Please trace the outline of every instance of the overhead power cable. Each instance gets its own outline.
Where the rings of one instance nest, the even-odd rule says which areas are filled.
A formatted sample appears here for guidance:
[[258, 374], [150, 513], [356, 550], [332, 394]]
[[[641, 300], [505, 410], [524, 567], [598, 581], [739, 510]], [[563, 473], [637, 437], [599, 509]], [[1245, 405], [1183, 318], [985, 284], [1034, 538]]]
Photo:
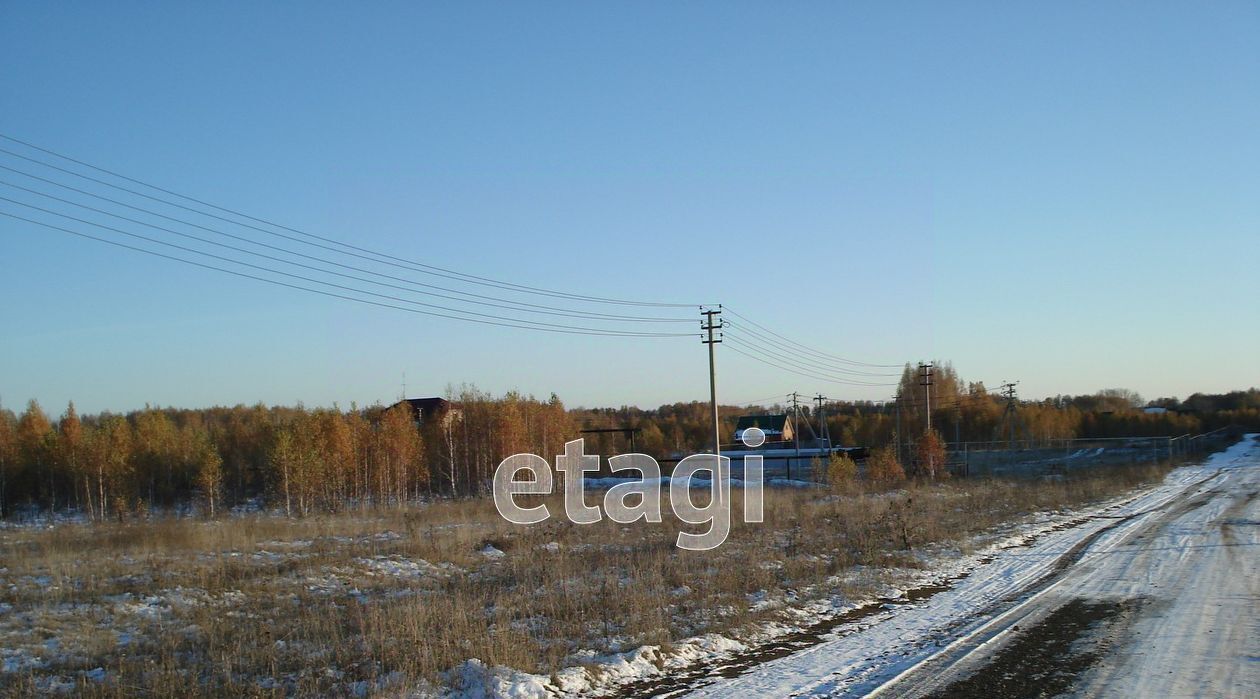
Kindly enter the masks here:
[[802, 370], [829, 377], [833, 379], [852, 383], [856, 385], [872, 385], [879, 386], [896, 385], [881, 381], [876, 377], [856, 377], [847, 375], [837, 374], [824, 367], [819, 366], [777, 353], [767, 351], [763, 348], [749, 343], [743, 338], [729, 333], [724, 333], [724, 340], [733, 342], [766, 358], [787, 364]]
[[830, 381], [855, 386], [889, 386], [894, 384], [871, 381], [867, 381], [853, 377], [836, 375], [819, 368], [804, 364], [772, 354], [746, 343], [741, 340], [726, 335], [723, 342], [730, 342], [765, 359], [790, 366], [797, 370], [807, 372], [814, 376], [824, 378]]
[[896, 384], [882, 384], [864, 383], [837, 379], [785, 366], [776, 362], [762, 358], [740, 349], [734, 345], [728, 345], [727, 348], [736, 353], [763, 364], [785, 371], [821, 381], [843, 385], [856, 386], [887, 386]]
[[0, 210], [0, 215], [88, 239], [186, 264], [285, 287], [365, 304], [431, 316], [497, 326], [569, 334], [629, 337], [695, 337], [698, 333], [670, 333], [642, 332], [560, 325], [477, 313], [417, 302], [282, 272], [170, 243], [156, 240], [141, 235], [59, 214], [64, 218], [70, 218], [102, 228], [152, 242], [240, 265], [343, 290], [467, 315], [460, 315], [416, 309], [314, 288], [204, 263], [100, 237]]
[[781, 393], [776, 395], [758, 399], [726, 404], [728, 405], [743, 406], [766, 405], [768, 401], [782, 401], [787, 394]]
[[522, 293], [533, 294], [584, 302], [632, 306], [690, 308], [700, 304], [627, 300], [558, 291], [504, 281], [454, 270], [372, 250], [308, 232], [212, 203], [143, 181], [1, 133], [0, 138], [57, 158], [146, 188], [173, 197], [256, 223], [296, 234], [298, 238], [156, 196], [94, 177], [1, 147], [0, 152], [79, 178], [171, 206], [278, 237], [375, 262], [460, 281]]
[[[954, 397], [943, 398], [939, 400], [933, 397], [931, 404], [933, 408], [943, 408], [959, 406], [989, 400], [1000, 403], [1005, 399], [1001, 395], [995, 394], [976, 395], [964, 393]], [[926, 404], [922, 398], [903, 398], [899, 403], [904, 407], [919, 408]], [[881, 402], [894, 405], [898, 402], [896, 398]]]
[[864, 380], [870, 378], [879, 379], [899, 377], [902, 372], [874, 372], [833, 365], [790, 349], [785, 349], [780, 346], [766, 341], [753, 334], [748, 334], [748, 328], [728, 322], [724, 332], [725, 336], [736, 337], [747, 344], [751, 344], [766, 352], [780, 358], [793, 360], [797, 362], [821, 369], [826, 372], [853, 376], [857, 380]]
[[[154, 216], [258, 246], [343, 269], [347, 269], [428, 289], [437, 289], [474, 298], [467, 298], [409, 288], [399, 285], [328, 270], [263, 253], [211, 240], [125, 216], [12, 183], [1, 179], [0, 184], [6, 186], [86, 210], [207, 244], [319, 272], [414, 293], [461, 302], [522, 312], [611, 321], [663, 323], [692, 323], [694, 319], [632, 316], [565, 309], [476, 294], [418, 282], [290, 250], [161, 214], [103, 197], [98, 198]], [[6, 200], [56, 215], [65, 214], [8, 199]], [[0, 169], [13, 170], [1, 164]]]
[[727, 306], [725, 310], [735, 317], [739, 318], [773, 336], [796, 347], [801, 351], [806, 352], [818, 357], [856, 366], [861, 366], [875, 368], [901, 368], [902, 364], [883, 364], [863, 362], [816, 350], [777, 333], [763, 325], [731, 309]]
[[826, 365], [835, 371], [883, 377], [900, 375], [901, 372], [883, 371], [881, 367], [859, 367], [853, 364], [818, 356], [817, 354], [802, 350], [796, 345], [777, 339], [772, 335], [754, 329], [753, 325], [746, 321], [727, 321], [727, 326], [735, 328], [751, 337], [755, 338], [763, 344], [773, 346], [775, 351], [800, 357], [811, 363]]

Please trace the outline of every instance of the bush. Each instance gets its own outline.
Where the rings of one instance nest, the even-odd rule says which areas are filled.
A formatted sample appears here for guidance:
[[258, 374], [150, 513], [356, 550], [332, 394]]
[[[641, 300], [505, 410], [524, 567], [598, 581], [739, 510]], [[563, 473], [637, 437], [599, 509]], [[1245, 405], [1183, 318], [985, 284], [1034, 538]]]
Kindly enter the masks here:
[[906, 474], [896, 455], [891, 449], [886, 447], [873, 450], [867, 461], [866, 478], [872, 482], [882, 484], [896, 483], [905, 480]]
[[842, 489], [848, 487], [856, 480], [857, 472], [857, 464], [846, 454], [832, 454], [829, 460], [826, 471], [826, 483], [834, 489]]
[[916, 459], [917, 461], [914, 476], [933, 480], [949, 476], [945, 467], [947, 455], [944, 443], [939, 434], [934, 430], [928, 430], [923, 433], [916, 447]]

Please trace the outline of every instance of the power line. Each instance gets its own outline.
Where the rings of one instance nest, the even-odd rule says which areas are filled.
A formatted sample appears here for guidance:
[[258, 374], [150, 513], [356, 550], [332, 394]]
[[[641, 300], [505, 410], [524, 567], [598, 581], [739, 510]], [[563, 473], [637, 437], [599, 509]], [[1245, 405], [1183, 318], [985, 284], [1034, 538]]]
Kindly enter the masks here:
[[730, 323], [731, 327], [736, 327], [739, 331], [757, 339], [760, 343], [774, 348], [774, 351], [799, 357], [812, 364], [826, 365], [830, 370], [840, 373], [846, 373], [865, 376], [886, 377], [899, 376], [901, 372], [872, 371], [866, 368], [855, 368], [832, 359], [825, 359], [799, 349], [794, 345], [778, 340], [771, 336], [753, 329], [750, 324], [744, 321]]
[[[499, 316], [443, 306], [365, 290], [277, 270], [272, 268], [218, 255], [193, 248], [153, 238], [88, 220], [53, 211], [1, 196], [0, 201], [5, 201], [71, 220], [125, 235], [149, 242], [268, 272], [309, 282], [404, 303], [458, 313], [490, 318], [503, 319]], [[506, 320], [564, 329], [578, 329], [577, 327], [515, 318]], [[195, 239], [217, 245], [223, 245], [209, 241], [193, 236]], [[340, 276], [349, 276], [329, 271], [324, 273]], [[241, 249], [230, 246], [224, 246], [236, 250]]]
[[[968, 402], [974, 403], [978, 401], [989, 400], [996, 402], [1002, 397], [997, 394], [982, 394], [960, 393], [956, 397], [944, 399], [937, 398], [932, 401], [934, 407], [939, 408], [959, 407]], [[903, 397], [899, 402], [903, 407], [914, 408], [921, 408], [925, 406], [923, 399], [909, 398]], [[871, 402], [883, 404], [895, 404], [899, 400], [894, 397], [889, 399]]]
[[[2, 147], [0, 152], [54, 171], [221, 222], [334, 253], [433, 276], [523, 294], [532, 294], [580, 302], [647, 307], [690, 307], [696, 305], [629, 300], [562, 292], [470, 274], [368, 249], [280, 224], [174, 191], [0, 133], [0, 138], [94, 171], [203, 207], [192, 206], [117, 184]], [[125, 216], [6, 181], [1, 184], [65, 204], [206, 244], [327, 275], [426, 296], [519, 312], [572, 317], [594, 322], [675, 323], [685, 319], [620, 315], [535, 304], [417, 282], [241, 236], [148, 209], [1, 164], [1, 168], [32, 179], [159, 218], [318, 263], [428, 289], [447, 292], [456, 296], [414, 289], [326, 269], [211, 240]], [[5, 212], [5, 216], [97, 241], [196, 266], [328, 296], [451, 319], [553, 332], [644, 337], [682, 337], [692, 333], [644, 332], [573, 326], [501, 316], [417, 301], [296, 274], [164, 241], [5, 197], [1, 200], [148, 242], [285, 277], [354, 293], [448, 312], [432, 313], [320, 290], [210, 265], [91, 235]], [[730, 312], [752, 327], [738, 326], [749, 338], [737, 334], [732, 341], [762, 358], [732, 347], [733, 351], [771, 366], [827, 382], [857, 386], [897, 385], [860, 380], [896, 374], [865, 371], [849, 367], [895, 368], [900, 365], [861, 362], [820, 351], [794, 341], [738, 313]], [[236, 218], [230, 218], [205, 210], [208, 208]]]
[[742, 334], [755, 332], [743, 326], [736, 324], [728, 324], [732, 327], [737, 328], [736, 336], [741, 338], [745, 343], [755, 345], [769, 353], [782, 357], [790, 357], [809, 365], [813, 366], [817, 365], [829, 373], [846, 374], [864, 378], [866, 377], [877, 378], [900, 376], [900, 372], [872, 372], [839, 367], [821, 362], [808, 355], [789, 349], [784, 349], [779, 345], [763, 340], [756, 334], [751, 334], [746, 337]]
[[762, 405], [766, 404], [767, 401], [778, 400], [789, 394], [783, 393], [772, 396], [746, 401], [731, 403], [726, 404], [728, 405], [743, 406]]
[[731, 341], [743, 347], [764, 357], [785, 363], [800, 369], [824, 376], [831, 380], [855, 385], [878, 386], [895, 385], [890, 383], [867, 381], [860, 378], [833, 374], [825, 368], [819, 368], [793, 358], [769, 351], [751, 344], [738, 335], [727, 333]]
[[791, 370], [805, 372], [811, 376], [838, 383], [857, 386], [889, 386], [895, 384], [887, 383], [866, 381], [848, 376], [840, 376], [828, 373], [825, 369], [818, 368], [795, 360], [791, 358], [769, 352], [749, 343], [738, 336], [728, 334], [728, 339], [734, 344], [767, 360], [788, 365]]
[[880, 364], [863, 362], [842, 357], [817, 350], [789, 339], [758, 323], [737, 312], [728, 310], [731, 314], [778, 338], [814, 355], [852, 365], [876, 368], [901, 368], [901, 364]]
[[[470, 312], [400, 299], [395, 299], [403, 302], [436, 307], [456, 313], [465, 313], [482, 316], [493, 320], [466, 317], [410, 308], [313, 288], [216, 266], [92, 235], [18, 215], [5, 211], [0, 211], [0, 215], [88, 239], [186, 264], [285, 287], [365, 304], [426, 315], [483, 324], [565, 334], [595, 335], [629, 337], [694, 337], [695, 333], [670, 333], [638, 332], [556, 325]], [[354, 292], [392, 299], [396, 298], [280, 272], [162, 241], [152, 241], [165, 245], [245, 266], [256, 268]], [[145, 237], [98, 224], [86, 223], [147, 240], [152, 240]]]
[[[556, 291], [469, 274], [376, 251], [300, 230], [160, 187], [1, 133], [1, 138], [72, 163], [190, 202], [251, 221], [294, 233], [308, 239], [303, 240], [177, 203], [65, 168], [3, 148], [0, 152], [76, 177], [171, 206], [278, 237], [387, 265], [398, 266], [427, 274], [513, 291], [594, 303], [636, 306], [688, 308], [699, 304], [670, 303], [617, 299]], [[339, 246], [343, 251], [309, 241], [314, 240]]]
[[[631, 316], [581, 311], [527, 303], [455, 290], [405, 279], [264, 243], [196, 224], [102, 197], [107, 201], [192, 227], [218, 234], [233, 239], [344, 269], [348, 269], [425, 288], [434, 288], [476, 298], [466, 299], [434, 292], [417, 290], [397, 285], [324, 269], [211, 240], [100, 209], [1, 180], [0, 184], [97, 213], [207, 244], [323, 273], [414, 293], [467, 303], [523, 312], [608, 321], [668, 323], [691, 323], [690, 319]], [[86, 221], [58, 212], [10, 199], [0, 197], [5, 200], [55, 215], [82, 222]], [[484, 301], [475, 299], [490, 299], [497, 302]]]
[[[167, 220], [259, 246], [316, 261], [426, 288], [435, 289], [474, 298], [513, 304], [524, 307], [558, 311], [567, 311], [571, 310], [490, 296], [420, 282], [338, 262], [258, 241], [133, 205], [0, 164], [0, 168], [94, 198]], [[5, 185], [82, 208], [131, 221], [136, 221], [119, 215], [8, 182], [0, 181]], [[590, 312], [589, 315], [624, 320], [635, 319], [639, 317]], [[689, 319], [654, 319], [649, 320], [661, 322], [694, 322]], [[139, 222], [146, 226], [155, 227], [150, 224]], [[576, 314], [585, 312], [573, 310]]]
[[831, 383], [854, 386], [890, 386], [896, 384], [879, 384], [861, 383], [843, 380], [839, 380], [787, 367], [743, 351], [733, 344], [730, 344], [728, 349], [753, 360], [779, 369], [810, 378]]

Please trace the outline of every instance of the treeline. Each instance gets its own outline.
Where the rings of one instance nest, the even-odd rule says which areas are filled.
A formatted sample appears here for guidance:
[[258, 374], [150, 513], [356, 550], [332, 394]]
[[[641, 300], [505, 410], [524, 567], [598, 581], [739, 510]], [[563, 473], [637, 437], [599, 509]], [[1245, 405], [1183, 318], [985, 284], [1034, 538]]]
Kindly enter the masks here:
[[[0, 408], [0, 515], [9, 516], [17, 507], [74, 508], [97, 520], [196, 503], [208, 515], [247, 502], [260, 502], [293, 515], [361, 507], [395, 506], [429, 495], [474, 495], [486, 492], [498, 462], [512, 453], [561, 454], [565, 441], [585, 436], [588, 454], [608, 456], [635, 450], [663, 460], [711, 449], [712, 425], [707, 402], [676, 403], [655, 408], [567, 409], [554, 394], [545, 401], [512, 393], [495, 397], [469, 386], [449, 391], [451, 410], [421, 419], [406, 405], [318, 409], [254, 406], [194, 410], [150, 408], [127, 414], [78, 415], [72, 404], [55, 420], [33, 401], [19, 414]], [[948, 363], [937, 363], [930, 403], [912, 366], [903, 371], [900, 401], [827, 403], [822, 416], [834, 444], [877, 448], [900, 442], [906, 448], [922, 438], [928, 410], [939, 441], [1031, 440], [1196, 434], [1233, 424], [1260, 430], [1260, 390], [1160, 399], [1144, 405], [1139, 395], [1120, 389], [1012, 403], [980, 383], [963, 383]], [[723, 444], [732, 443], [735, 420], [742, 414], [789, 412], [788, 406], [720, 407]], [[801, 405], [798, 429], [805, 438], [822, 427], [812, 406]], [[1142, 409], [1149, 405], [1167, 409], [1154, 415]], [[617, 431], [583, 434], [585, 428]]]
[[[926, 395], [916, 367], [904, 367], [897, 398], [884, 401], [835, 401], [824, 404], [822, 418], [834, 445], [882, 447], [901, 441], [904, 446], [922, 437], [930, 410], [932, 427], [943, 442], [1040, 441], [1056, 439], [1195, 435], [1233, 424], [1260, 430], [1260, 388], [1217, 395], [1196, 393], [1183, 401], [1166, 397], [1145, 403], [1139, 394], [1123, 389], [1109, 389], [1088, 395], [1061, 395], [1037, 401], [1010, 400], [980, 382], [963, 382], [949, 362], [934, 362], [935, 366], [930, 400]], [[653, 410], [630, 406], [572, 411], [575, 419], [581, 426], [607, 429], [636, 428], [633, 447], [660, 459], [712, 448], [712, 424], [707, 402], [669, 404]], [[781, 403], [748, 407], [720, 406], [723, 446], [732, 444], [735, 420], [742, 414], [792, 413], [792, 406]], [[622, 433], [588, 434], [588, 453], [613, 454], [631, 450], [630, 438]], [[804, 441], [823, 429], [816, 406], [803, 401], [799, 408], [798, 431]], [[1147, 413], [1146, 407], [1165, 408], [1165, 413]]]
[[546, 402], [512, 393], [496, 398], [470, 387], [451, 395], [454, 409], [422, 422], [408, 405], [346, 410], [252, 406], [190, 410], [150, 408], [124, 415], [79, 416], [72, 402], [55, 422], [34, 400], [19, 414], [0, 409], [0, 515], [7, 517], [18, 507], [75, 508], [95, 520], [141, 514], [155, 507], [170, 508], [195, 503], [212, 516], [224, 508], [259, 499], [292, 515], [357, 507], [395, 506], [431, 494], [475, 495], [487, 489], [495, 467], [505, 455], [520, 452], [557, 454], [575, 433], [571, 416], [555, 395]]
[[[894, 441], [900, 424], [901, 436], [912, 439], [922, 433], [930, 410], [932, 427], [948, 442], [1023, 441], [1082, 438], [1173, 436], [1202, 433], [1230, 425], [1260, 428], [1260, 388], [1217, 395], [1196, 393], [1182, 401], [1175, 398], [1162, 398], [1146, 403], [1138, 393], [1125, 389], [1106, 389], [1090, 395], [1060, 395], [1036, 401], [1012, 400], [979, 382], [964, 383], [950, 363], [936, 361], [929, 400], [916, 367], [905, 365], [896, 398], [888, 401], [832, 403], [824, 407], [827, 425], [833, 441], [847, 445], [880, 446]], [[1145, 408], [1162, 408], [1163, 412], [1148, 413]]]

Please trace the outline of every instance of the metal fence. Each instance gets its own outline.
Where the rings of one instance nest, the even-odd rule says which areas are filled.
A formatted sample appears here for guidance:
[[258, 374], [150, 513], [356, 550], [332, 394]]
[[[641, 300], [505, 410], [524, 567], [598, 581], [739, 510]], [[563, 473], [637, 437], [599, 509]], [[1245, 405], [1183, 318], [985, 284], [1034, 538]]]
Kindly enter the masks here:
[[1081, 468], [1108, 465], [1146, 463], [1183, 458], [1224, 448], [1240, 432], [1236, 427], [1226, 427], [1205, 434], [1156, 437], [1133, 437], [948, 443], [948, 470], [960, 476], [1013, 475], [1044, 475], [1067, 472]]

